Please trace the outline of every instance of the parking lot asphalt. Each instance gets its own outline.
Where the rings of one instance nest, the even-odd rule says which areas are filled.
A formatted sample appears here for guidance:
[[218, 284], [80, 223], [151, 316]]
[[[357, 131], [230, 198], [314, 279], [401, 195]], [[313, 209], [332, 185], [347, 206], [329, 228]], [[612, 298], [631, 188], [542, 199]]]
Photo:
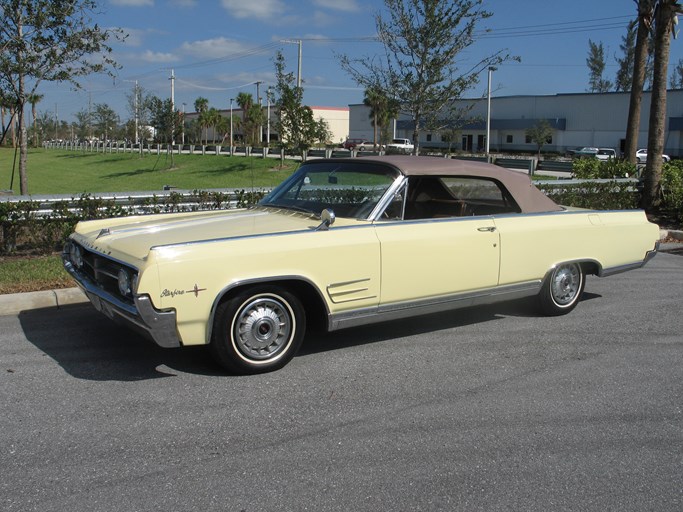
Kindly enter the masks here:
[[[87, 302], [87, 298], [80, 288], [74, 287], [75, 288], [60, 289], [12, 294], [8, 294], [0, 295], [0, 316], [15, 315], [23, 311], [28, 311], [41, 308], [56, 307], [58, 308], [63, 306]], [[662, 239], [675, 240], [664, 242], [660, 245], [660, 252], [683, 252], [683, 231], [665, 230], [661, 230]]]

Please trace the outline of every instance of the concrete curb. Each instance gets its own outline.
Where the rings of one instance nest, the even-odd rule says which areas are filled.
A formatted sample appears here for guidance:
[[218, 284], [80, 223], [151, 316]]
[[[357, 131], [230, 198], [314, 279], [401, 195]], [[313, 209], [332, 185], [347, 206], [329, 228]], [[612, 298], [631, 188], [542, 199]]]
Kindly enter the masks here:
[[61, 289], [14, 294], [0, 295], [0, 316], [12, 315], [16, 315], [23, 311], [52, 307], [59, 307], [71, 304], [75, 304], [87, 302], [88, 300], [80, 288], [76, 288]]
[[[0, 295], [0, 316], [16, 315], [24, 311], [43, 308], [57, 307], [88, 302], [87, 298], [80, 288], [76, 287], [72, 288], [23, 293]], [[660, 252], [677, 251], [683, 250], [683, 231], [661, 229], [660, 231], [662, 239], [669, 237], [680, 242], [673, 242], [663, 243], [660, 248]]]

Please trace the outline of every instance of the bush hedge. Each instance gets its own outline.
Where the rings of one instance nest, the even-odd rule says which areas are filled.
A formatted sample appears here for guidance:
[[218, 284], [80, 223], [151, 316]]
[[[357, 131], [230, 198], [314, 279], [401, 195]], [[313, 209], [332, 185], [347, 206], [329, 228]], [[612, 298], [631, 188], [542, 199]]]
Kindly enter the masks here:
[[89, 194], [52, 204], [52, 209], [39, 215], [40, 203], [36, 201], [0, 202], [0, 255], [25, 254], [29, 255], [49, 254], [61, 249], [68, 236], [79, 221], [126, 216], [143, 212], [147, 214], [224, 209], [233, 207], [240, 208], [255, 204], [266, 195], [263, 191], [236, 191], [232, 194], [221, 192], [213, 192], [196, 190], [188, 197], [173, 191], [167, 196], [153, 196], [129, 209], [111, 200], [94, 197]]

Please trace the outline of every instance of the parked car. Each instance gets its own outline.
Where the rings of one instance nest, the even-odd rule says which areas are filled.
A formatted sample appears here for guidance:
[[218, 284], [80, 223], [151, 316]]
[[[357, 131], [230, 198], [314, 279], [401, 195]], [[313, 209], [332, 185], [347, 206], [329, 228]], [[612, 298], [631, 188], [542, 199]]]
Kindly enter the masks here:
[[568, 314], [580, 300], [588, 274], [606, 276], [641, 267], [656, 254], [660, 230], [640, 211], [596, 211], [561, 207], [537, 189], [525, 174], [484, 163], [437, 158], [394, 155], [308, 161], [252, 209], [150, 215], [79, 222], [64, 249], [63, 264], [99, 312], [133, 326], [164, 348], [207, 344], [218, 362], [233, 372], [252, 373], [282, 368], [297, 352], [309, 323], [319, 323], [328, 331], [535, 295], [542, 312], [548, 315]]
[[567, 152], [569, 156], [580, 158], [583, 157], [595, 157], [598, 152], [598, 147], [579, 147], [577, 148], [568, 150]]
[[398, 138], [394, 138], [391, 143], [387, 144], [387, 150], [390, 151], [392, 150], [396, 152], [403, 153], [412, 153], [414, 149], [414, 145], [410, 139]]
[[617, 155], [615, 150], [611, 148], [598, 148], [597, 152], [595, 155], [597, 159], [602, 160], [608, 160], [612, 159], [612, 160], [617, 158]]
[[353, 138], [349, 138], [341, 145], [345, 149], [353, 149], [358, 145], [367, 143], [367, 139]]
[[372, 141], [364, 141], [356, 145], [355, 149], [360, 152], [367, 151], [380, 151], [385, 149], [383, 145], [379, 144], [375, 145]]
[[[636, 157], [637, 163], [645, 163], [647, 160], [647, 149], [638, 149], [636, 152]], [[669, 162], [671, 157], [665, 154], [662, 154], [662, 158], [664, 162]]]

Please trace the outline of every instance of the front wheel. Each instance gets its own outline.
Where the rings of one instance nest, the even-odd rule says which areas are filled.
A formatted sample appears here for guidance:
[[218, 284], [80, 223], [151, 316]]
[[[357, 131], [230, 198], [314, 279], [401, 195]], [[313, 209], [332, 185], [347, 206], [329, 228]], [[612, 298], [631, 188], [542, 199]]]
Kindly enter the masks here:
[[583, 292], [585, 285], [585, 272], [579, 263], [565, 263], [557, 266], [546, 279], [538, 296], [540, 308], [544, 314], [551, 316], [556, 316], [568, 313], [574, 309], [579, 301]]
[[298, 298], [280, 287], [272, 286], [263, 286], [245, 290], [231, 299], [220, 304], [217, 308], [210, 345], [210, 349], [217, 361], [225, 368], [233, 372], [244, 374], [260, 373], [279, 369], [288, 363], [297, 352], [303, 340], [305, 329], [305, 312]]

